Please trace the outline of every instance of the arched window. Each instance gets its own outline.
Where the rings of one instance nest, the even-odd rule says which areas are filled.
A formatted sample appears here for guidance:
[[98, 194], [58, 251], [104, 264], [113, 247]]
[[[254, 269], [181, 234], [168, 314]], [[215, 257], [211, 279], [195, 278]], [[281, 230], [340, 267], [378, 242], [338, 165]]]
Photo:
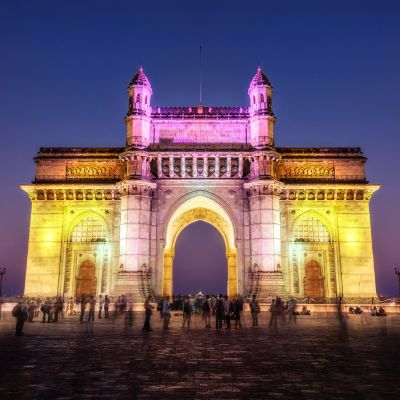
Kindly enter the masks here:
[[137, 94], [136, 98], [136, 102], [140, 102], [140, 94], [141, 93]]
[[253, 96], [253, 104], [255, 105], [256, 104], [256, 100], [254, 94]]
[[325, 226], [320, 220], [313, 216], [307, 216], [300, 219], [295, 225], [293, 232], [293, 240], [297, 242], [330, 242], [330, 234]]
[[260, 94], [260, 102], [263, 103], [264, 103], [265, 99], [264, 100], [264, 95], [262, 94]]
[[145, 96], [145, 98], [144, 102], [147, 106], [147, 96]]
[[93, 217], [88, 217], [81, 220], [74, 228], [71, 234], [71, 242], [103, 242], [107, 241], [107, 230], [104, 224], [99, 220]]

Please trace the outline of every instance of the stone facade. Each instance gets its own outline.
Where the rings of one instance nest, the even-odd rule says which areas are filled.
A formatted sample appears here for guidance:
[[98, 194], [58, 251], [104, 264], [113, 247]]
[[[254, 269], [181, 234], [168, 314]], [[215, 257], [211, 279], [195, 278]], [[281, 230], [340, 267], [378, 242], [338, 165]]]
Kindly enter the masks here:
[[119, 148], [41, 148], [36, 158], [36, 176], [31, 185], [21, 185], [32, 201], [25, 295], [76, 295], [80, 288], [91, 288], [93, 294], [132, 294], [136, 301], [142, 301], [143, 296], [172, 294], [172, 276], [175, 242], [181, 231], [190, 223], [200, 220], [210, 223], [221, 233], [226, 245], [228, 276], [227, 291], [230, 296], [257, 294], [261, 299], [274, 295], [319, 298], [376, 296], [370, 220], [369, 201], [377, 186], [366, 182], [364, 166], [366, 159], [359, 148], [278, 148], [274, 146], [274, 115], [272, 109], [272, 85], [259, 68], [249, 87], [249, 107], [151, 107], [152, 87], [141, 68], [129, 85], [129, 104], [126, 118], [126, 146]]

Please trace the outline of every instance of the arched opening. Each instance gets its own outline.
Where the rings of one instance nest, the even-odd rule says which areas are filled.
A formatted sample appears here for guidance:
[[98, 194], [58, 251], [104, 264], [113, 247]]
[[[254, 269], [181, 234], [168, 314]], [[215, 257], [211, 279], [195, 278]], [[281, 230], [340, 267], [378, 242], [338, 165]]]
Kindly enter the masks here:
[[321, 267], [317, 261], [312, 260], [307, 263], [305, 267], [304, 284], [304, 292], [305, 296], [315, 298], [324, 298], [324, 279], [321, 271]]
[[68, 296], [74, 296], [78, 287], [77, 280], [80, 275], [80, 268], [86, 260], [91, 260], [92, 264], [96, 266], [94, 274], [95, 274], [97, 286], [95, 288], [95, 293], [105, 293], [110, 291], [111, 279], [111, 273], [110, 268], [112, 257], [112, 250], [110, 244], [110, 233], [107, 224], [101, 217], [94, 213], [83, 213], [76, 218], [71, 224], [68, 239], [65, 243], [65, 255], [64, 284], [63, 293]]
[[317, 298], [328, 297], [334, 298], [337, 293], [337, 287], [335, 255], [335, 249], [331, 231], [328, 227], [328, 222], [321, 216], [316, 213], [307, 212], [302, 215], [294, 222], [291, 233], [292, 240], [291, 247], [290, 263], [291, 267], [290, 275], [291, 283], [291, 294], [298, 296], [304, 296]]
[[195, 294], [201, 291], [203, 294], [226, 294], [228, 281], [226, 249], [223, 238], [216, 228], [206, 222], [198, 221], [190, 224], [180, 233], [176, 241], [175, 250], [175, 255], [173, 263], [173, 294], [178, 295]]
[[86, 260], [80, 265], [78, 274], [76, 280], [76, 289], [75, 294], [78, 298], [83, 295], [86, 296], [96, 296], [96, 288], [97, 284], [95, 264], [91, 260]]
[[225, 209], [219, 203], [204, 196], [198, 196], [188, 200], [179, 206], [171, 215], [166, 226], [165, 237], [165, 244], [163, 254], [162, 292], [162, 296], [173, 295], [173, 268], [176, 246], [176, 242], [181, 232], [189, 225], [197, 221], [202, 221], [211, 224], [220, 234], [223, 239], [225, 245], [227, 262], [227, 295], [233, 298], [238, 295], [238, 273], [237, 250], [235, 244], [235, 233], [232, 221]]

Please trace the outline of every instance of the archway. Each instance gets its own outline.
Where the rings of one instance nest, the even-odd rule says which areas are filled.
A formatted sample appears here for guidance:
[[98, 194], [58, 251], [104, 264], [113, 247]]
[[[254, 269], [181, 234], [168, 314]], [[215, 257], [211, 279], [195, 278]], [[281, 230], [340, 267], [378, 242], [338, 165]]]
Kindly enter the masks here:
[[79, 297], [83, 295], [88, 296], [96, 296], [96, 289], [97, 281], [95, 271], [95, 264], [89, 260], [85, 260], [80, 266], [78, 275], [76, 279], [76, 296]]
[[317, 261], [312, 260], [307, 263], [305, 267], [304, 284], [304, 292], [305, 296], [309, 297], [318, 298], [324, 298], [324, 280], [323, 276], [321, 272], [321, 267]]
[[221, 234], [211, 224], [201, 221], [197, 221], [190, 224], [183, 229], [176, 241], [174, 262], [173, 269], [173, 294], [178, 295], [195, 294], [201, 292], [207, 294], [227, 294], [227, 262], [225, 244]]
[[192, 223], [198, 221], [203, 221], [208, 223], [215, 227], [221, 235], [225, 244], [228, 269], [228, 277], [227, 288], [228, 296], [235, 297], [238, 295], [238, 273], [237, 252], [235, 244], [235, 237], [234, 228], [230, 217], [223, 207], [215, 201], [207, 197], [198, 196], [188, 200], [179, 206], [170, 217], [166, 227], [164, 252], [163, 259], [162, 294], [172, 296], [173, 282], [173, 263], [175, 252], [176, 241], [182, 230]]

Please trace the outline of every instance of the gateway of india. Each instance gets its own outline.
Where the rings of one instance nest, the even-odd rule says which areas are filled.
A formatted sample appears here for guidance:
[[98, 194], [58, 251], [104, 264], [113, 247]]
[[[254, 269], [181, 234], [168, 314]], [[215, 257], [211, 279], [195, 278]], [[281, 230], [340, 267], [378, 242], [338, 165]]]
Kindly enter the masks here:
[[30, 196], [32, 204], [25, 290], [25, 296], [86, 295], [131, 295], [136, 303], [148, 296], [173, 295], [173, 273], [175, 244], [182, 230], [195, 221], [205, 221], [217, 229], [225, 241], [228, 275], [227, 292], [230, 297], [257, 295], [261, 302], [275, 296], [332, 300], [336, 298], [370, 298], [376, 295], [369, 203], [372, 194], [380, 187], [368, 184], [365, 174], [365, 157], [359, 148], [275, 148], [274, 131], [275, 117], [272, 107], [272, 84], [259, 67], [248, 88], [249, 105], [241, 107], [214, 107], [201, 105], [189, 107], [158, 107], [151, 104], [152, 85], [141, 67], [129, 84], [125, 148], [41, 148], [35, 159], [36, 169], [34, 182], [20, 187]]

